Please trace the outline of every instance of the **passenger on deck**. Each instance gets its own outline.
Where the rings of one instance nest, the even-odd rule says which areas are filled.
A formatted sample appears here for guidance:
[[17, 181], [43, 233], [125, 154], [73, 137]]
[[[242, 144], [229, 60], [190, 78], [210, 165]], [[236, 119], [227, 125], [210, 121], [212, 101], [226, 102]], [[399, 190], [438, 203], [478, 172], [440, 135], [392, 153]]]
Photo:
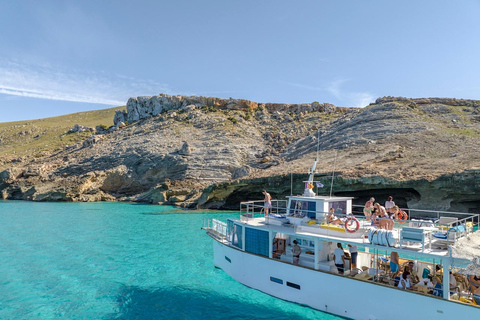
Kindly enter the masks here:
[[392, 273], [392, 278], [395, 278], [397, 275], [398, 277], [399, 269], [399, 256], [397, 252], [393, 251], [392, 250], [390, 257], [390, 270]]
[[376, 212], [376, 216], [378, 219], [378, 227], [381, 229], [387, 229], [388, 225], [388, 223], [387, 219], [389, 219], [389, 217], [386, 211], [385, 207], [381, 206], [379, 203], [375, 203], [374, 208], [375, 206]]
[[400, 208], [396, 205], [391, 209], [391, 213], [389, 213], [389, 216], [391, 220], [391, 229], [389, 230], [393, 230], [394, 222], [394, 220], [401, 219], [405, 219], [407, 218], [403, 216], [407, 214], [406, 213], [402, 211], [400, 211]]
[[453, 273], [452, 272], [451, 270], [449, 273], [449, 284], [450, 290], [453, 290], [457, 288], [458, 289], [457, 285], [457, 281]]
[[356, 245], [354, 245], [348, 244], [350, 254], [351, 258], [351, 262], [350, 269], [352, 269], [356, 268], [358, 252], [358, 249]]
[[406, 269], [402, 274], [401, 278], [398, 285], [398, 288], [403, 289], [414, 290], [415, 288], [415, 286], [413, 284], [412, 286], [410, 274]]
[[395, 202], [393, 201], [393, 197], [391, 196], [389, 196], [387, 201], [385, 203], [385, 208], [387, 212], [389, 215], [392, 214], [393, 207], [395, 206]]
[[332, 206], [332, 209], [331, 207], [327, 216], [327, 222], [330, 224], [338, 225], [343, 224], [343, 221], [339, 219], [339, 218], [334, 215], [335, 210]]
[[265, 190], [264, 189], [262, 193], [263, 193], [265, 197], [264, 200], [264, 208], [265, 216], [268, 216], [269, 212], [269, 209], [272, 207], [271, 202], [271, 195]]
[[473, 298], [478, 305], [480, 305], [480, 277], [475, 275], [469, 275], [468, 278], [470, 285], [470, 291], [472, 292], [473, 296]]
[[420, 282], [421, 285], [425, 286], [429, 289], [433, 289], [434, 288], [433, 279], [431, 275], [428, 275], [427, 278], [423, 278]]
[[372, 212], [374, 208], [374, 203], [375, 199], [373, 197], [371, 198], [366, 203], [363, 211], [367, 221], [370, 221], [370, 217], [372, 216]]
[[344, 274], [345, 264], [345, 253], [341, 244], [342, 243], [337, 243], [337, 247], [334, 251], [334, 261], [339, 273], [339, 274], [343, 275]]
[[293, 262], [294, 264], [298, 264], [299, 262], [299, 258], [302, 251], [299, 245], [297, 240], [294, 240], [293, 242], [294, 246], [292, 248]]
[[420, 280], [415, 270], [414, 269], [414, 263], [413, 261], [409, 261], [408, 264], [408, 270], [410, 274], [412, 283], [415, 284], [419, 282]]

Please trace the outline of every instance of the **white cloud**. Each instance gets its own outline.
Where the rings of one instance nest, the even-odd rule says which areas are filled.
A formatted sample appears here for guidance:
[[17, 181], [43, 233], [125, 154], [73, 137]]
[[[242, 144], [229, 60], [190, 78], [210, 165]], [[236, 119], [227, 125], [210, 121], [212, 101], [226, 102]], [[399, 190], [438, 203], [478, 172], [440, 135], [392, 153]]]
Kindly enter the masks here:
[[8, 95], [30, 97], [43, 99], [93, 103], [116, 106], [125, 104], [130, 96], [151, 95], [161, 93], [173, 94], [167, 85], [150, 81], [140, 80], [120, 75], [111, 75], [103, 73], [80, 70], [64, 70], [44, 65], [31, 65], [0, 59], [0, 93]]
[[336, 79], [332, 81], [325, 87], [316, 87], [303, 84], [281, 81], [280, 82], [288, 85], [308, 90], [317, 91], [325, 91], [331, 94], [337, 99], [337, 103], [349, 107], [364, 107], [375, 100], [375, 95], [371, 93], [367, 92], [350, 92], [343, 89], [343, 85], [352, 79]]
[[337, 98], [342, 105], [349, 107], [356, 107], [358, 108], [367, 106], [371, 102], [375, 101], [375, 95], [369, 92], [357, 92], [347, 91], [342, 88], [345, 83], [352, 79], [336, 79], [331, 82], [327, 87], [327, 91]]
[[344, 98], [341, 89], [342, 84], [348, 81], [350, 79], [339, 79], [332, 81], [327, 87], [327, 91], [334, 95], [336, 98], [341, 100]]
[[368, 105], [376, 100], [376, 96], [373, 95], [367, 92], [357, 92], [353, 93], [350, 93], [350, 106], [359, 108], [364, 107]]
[[304, 89], [318, 91], [322, 91], [325, 89], [321, 87], [316, 87], [303, 84], [288, 82], [284, 81], [280, 81], [278, 82], [283, 83], [292, 86]]

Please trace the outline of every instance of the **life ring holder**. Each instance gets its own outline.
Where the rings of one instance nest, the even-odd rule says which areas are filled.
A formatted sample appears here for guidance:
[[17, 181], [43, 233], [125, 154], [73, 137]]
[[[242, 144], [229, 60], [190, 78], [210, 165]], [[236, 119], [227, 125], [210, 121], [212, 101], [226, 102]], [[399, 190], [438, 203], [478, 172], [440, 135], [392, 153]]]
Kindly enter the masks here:
[[[354, 233], [358, 231], [360, 227], [360, 223], [359, 222], [355, 217], [351, 216], [347, 218], [344, 224], [345, 231], [349, 233]], [[348, 228], [348, 225], [352, 225], [350, 224], [355, 223], [355, 227], [352, 229]]]

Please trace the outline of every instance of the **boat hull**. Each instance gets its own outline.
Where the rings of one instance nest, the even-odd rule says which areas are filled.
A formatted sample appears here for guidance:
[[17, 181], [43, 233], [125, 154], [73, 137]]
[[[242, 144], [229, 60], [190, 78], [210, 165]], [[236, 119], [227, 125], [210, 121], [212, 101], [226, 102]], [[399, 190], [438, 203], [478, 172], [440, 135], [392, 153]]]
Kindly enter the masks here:
[[477, 319], [480, 315], [480, 309], [475, 307], [430, 296], [405, 291], [389, 287], [301, 267], [245, 252], [229, 246], [214, 239], [213, 241], [215, 266], [222, 269], [234, 279], [247, 286], [285, 300], [309, 306], [315, 309], [348, 318], [357, 319], [396, 319], [400, 320], [411, 319]]

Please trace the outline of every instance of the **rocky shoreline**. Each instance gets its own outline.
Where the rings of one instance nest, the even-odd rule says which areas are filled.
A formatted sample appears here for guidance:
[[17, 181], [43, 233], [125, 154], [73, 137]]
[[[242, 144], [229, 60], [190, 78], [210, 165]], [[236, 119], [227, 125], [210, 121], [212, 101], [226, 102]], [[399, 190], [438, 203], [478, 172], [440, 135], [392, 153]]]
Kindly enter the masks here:
[[[64, 135], [83, 138], [78, 143], [34, 157], [7, 155], [0, 162], [0, 198], [40, 201], [134, 201], [161, 204], [172, 204], [187, 208], [238, 209], [240, 200], [261, 198], [261, 190], [266, 187], [277, 199], [290, 194], [290, 179], [295, 180], [293, 193], [298, 193], [314, 158], [317, 144], [321, 149], [316, 176], [328, 186], [336, 151], [337, 161], [333, 194], [356, 196], [359, 204], [372, 195], [381, 200], [392, 194], [399, 204], [413, 208], [433, 208], [439, 210], [480, 211], [480, 102], [471, 100], [434, 98], [416, 99], [385, 97], [362, 109], [336, 107], [327, 103], [285, 104], [258, 103], [246, 100], [158, 95], [153, 97], [130, 98], [125, 109], [116, 111], [112, 127], [98, 126], [94, 129], [80, 123]], [[0, 132], [0, 150], [10, 139]]]

